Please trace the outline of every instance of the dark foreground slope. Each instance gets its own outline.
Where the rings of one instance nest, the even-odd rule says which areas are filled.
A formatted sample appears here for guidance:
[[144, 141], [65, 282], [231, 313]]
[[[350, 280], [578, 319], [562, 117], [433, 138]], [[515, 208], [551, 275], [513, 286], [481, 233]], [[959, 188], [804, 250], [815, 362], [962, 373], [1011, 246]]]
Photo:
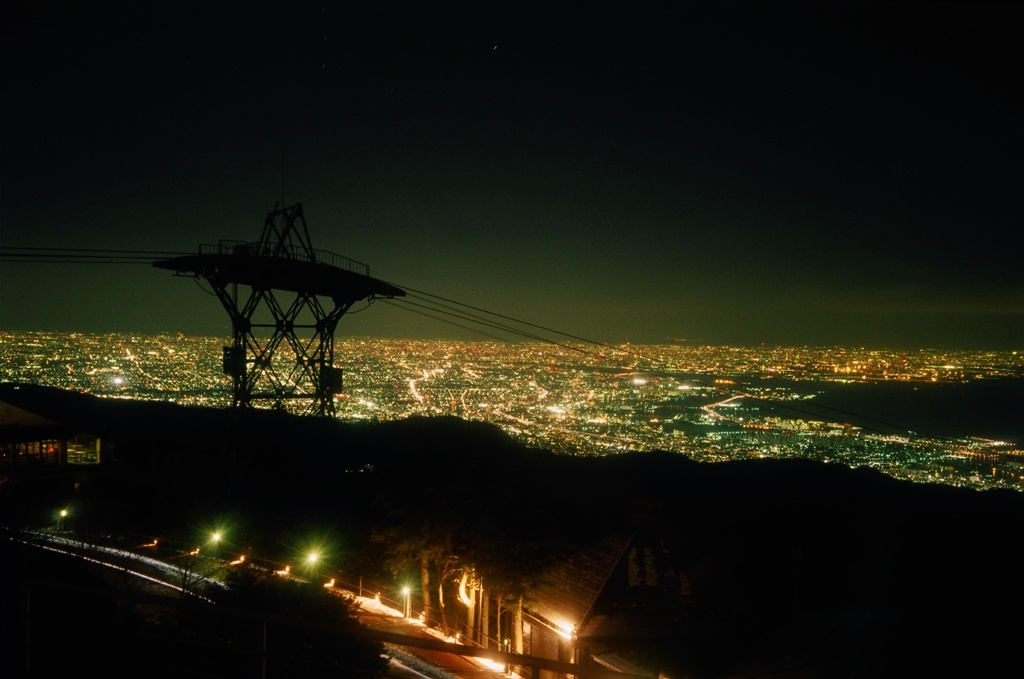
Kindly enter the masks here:
[[[571, 458], [521, 447], [490, 425], [449, 418], [418, 418], [366, 426], [304, 419], [271, 412], [234, 412], [184, 408], [166, 404], [113, 401], [24, 387], [15, 392], [5, 385], [0, 397], [105, 437], [111, 462], [79, 476], [64, 492], [82, 509], [78, 526], [92, 530], [116, 527], [148, 532], [200, 524], [204, 515], [229, 514], [250, 527], [252, 539], [276, 544], [310, 526], [346, 538], [352, 559], [371, 558], [370, 535], [385, 517], [409, 516], [409, 508], [447, 522], [455, 516], [462, 531], [480, 527], [479, 542], [505, 540], [507, 554], [558, 538], [580, 545], [611, 530], [643, 530], [675, 555], [689, 585], [692, 607], [645, 649], [669, 676], [758, 676], [857, 677], [949, 675], [994, 676], [1022, 641], [1016, 619], [1024, 602], [1017, 552], [1024, 502], [1021, 494], [908, 484], [874, 472], [800, 460], [762, 460], [707, 465], [666, 453], [634, 453], [598, 458]], [[2, 492], [4, 523], [31, 523], [42, 511], [35, 488], [11, 483]]]

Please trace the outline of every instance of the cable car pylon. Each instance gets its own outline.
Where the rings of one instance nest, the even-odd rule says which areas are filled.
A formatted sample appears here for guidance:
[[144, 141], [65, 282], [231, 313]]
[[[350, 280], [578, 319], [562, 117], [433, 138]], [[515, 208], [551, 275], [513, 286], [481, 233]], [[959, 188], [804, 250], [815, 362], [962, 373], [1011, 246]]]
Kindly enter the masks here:
[[368, 265], [312, 247], [301, 203], [269, 212], [259, 241], [220, 240], [215, 244], [200, 244], [198, 253], [154, 262], [152, 266], [207, 280], [229, 315], [232, 327], [232, 345], [223, 347], [223, 368], [233, 381], [232, 406], [241, 408], [256, 407], [262, 401], [277, 407], [297, 406], [302, 413], [327, 417], [335, 414], [334, 396], [343, 390], [343, 370], [334, 365], [334, 333], [341, 318], [357, 301], [406, 296], [403, 290], [370, 276]]

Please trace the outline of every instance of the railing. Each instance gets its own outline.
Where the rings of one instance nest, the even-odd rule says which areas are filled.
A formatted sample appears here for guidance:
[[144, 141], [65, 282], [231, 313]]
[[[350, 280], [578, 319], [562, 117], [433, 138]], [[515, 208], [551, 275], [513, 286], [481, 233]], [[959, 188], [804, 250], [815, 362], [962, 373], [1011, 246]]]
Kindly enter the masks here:
[[278, 247], [267, 243], [230, 240], [222, 240], [215, 244], [200, 244], [199, 249], [199, 255], [230, 255], [260, 257], [271, 257], [323, 264], [329, 266], [369, 276], [369, 268], [367, 264], [324, 250], [312, 249], [312, 259], [308, 250], [294, 245], [285, 246], [276, 254]]

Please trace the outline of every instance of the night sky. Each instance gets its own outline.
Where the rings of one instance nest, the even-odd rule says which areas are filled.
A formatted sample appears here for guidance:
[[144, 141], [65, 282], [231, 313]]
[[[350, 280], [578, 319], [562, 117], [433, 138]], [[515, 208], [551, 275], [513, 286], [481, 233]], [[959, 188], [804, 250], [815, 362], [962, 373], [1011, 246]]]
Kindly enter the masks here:
[[[0, 12], [2, 88], [0, 218], [0, 331], [163, 332], [228, 336], [228, 315], [200, 285], [146, 264], [13, 262], [10, 248], [95, 248], [191, 253], [220, 239], [256, 240], [274, 204], [302, 202], [314, 247], [366, 262], [375, 278], [596, 341], [991, 349], [1024, 349], [1024, 269], [1021, 265], [1021, 64], [1016, 3], [653, 3], [485, 2], [200, 3], [8, 2]], [[342, 319], [336, 336], [485, 338], [384, 300]]]

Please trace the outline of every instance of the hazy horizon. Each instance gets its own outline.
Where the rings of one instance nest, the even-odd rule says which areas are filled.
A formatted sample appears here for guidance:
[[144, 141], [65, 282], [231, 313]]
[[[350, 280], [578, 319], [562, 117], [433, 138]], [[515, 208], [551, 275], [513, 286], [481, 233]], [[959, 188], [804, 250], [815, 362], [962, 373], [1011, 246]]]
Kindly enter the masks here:
[[[0, 27], [0, 82], [11, 105], [0, 128], [0, 330], [229, 333], [229, 322], [208, 288], [140, 261], [114, 264], [87, 257], [114, 251], [193, 254], [201, 243], [256, 240], [274, 205], [303, 204], [313, 247], [365, 262], [378, 279], [601, 342], [661, 343], [682, 338], [708, 345], [935, 347], [1003, 350], [1024, 348], [1024, 271], [1017, 260], [1018, 188], [1024, 137], [1013, 87], [1022, 65], [1012, 5], [993, 3], [908, 4], [776, 2], [619, 3], [537, 2], [396, 2], [329, 6], [288, 3], [235, 8], [117, 4], [4, 6]], [[419, 315], [408, 302], [379, 302], [341, 320], [339, 334], [402, 338], [472, 336]]]

